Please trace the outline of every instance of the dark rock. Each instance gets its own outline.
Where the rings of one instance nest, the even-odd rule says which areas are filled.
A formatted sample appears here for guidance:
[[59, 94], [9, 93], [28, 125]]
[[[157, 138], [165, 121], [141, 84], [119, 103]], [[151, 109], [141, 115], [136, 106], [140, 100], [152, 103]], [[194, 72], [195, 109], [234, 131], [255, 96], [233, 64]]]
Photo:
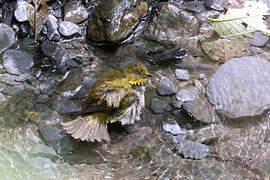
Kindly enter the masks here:
[[73, 145], [71, 139], [71, 137], [69, 136], [63, 131], [59, 129], [55, 128], [50, 125], [45, 124], [41, 124], [39, 127], [39, 132], [42, 138], [46, 144], [47, 145], [55, 149], [58, 154], [67, 154], [71, 153], [73, 149]]
[[55, 62], [57, 68], [61, 70], [65, 69], [65, 67], [66, 63], [72, 60], [72, 58], [70, 54], [69, 54], [65, 48], [61, 47], [61, 45], [55, 42], [48, 41], [44, 41], [46, 42], [42, 43], [42, 49], [43, 53], [47, 56], [52, 60]]
[[219, 11], [223, 11], [225, 7], [225, 1], [223, 0], [206, 0], [205, 2], [205, 6], [210, 9], [213, 9]]
[[128, 0], [129, 1], [123, 0], [111, 0], [109, 1], [105, 1], [101, 2], [99, 6], [94, 9], [91, 15], [88, 26], [87, 32], [87, 36], [89, 40], [96, 42], [100, 42], [117, 43], [122, 41], [126, 39], [131, 34], [134, 29], [140, 22], [140, 18], [144, 16], [148, 10], [148, 1], [136, 1], [136, 2]]
[[48, 16], [46, 26], [47, 24], [46, 28], [47, 26], [47, 38], [50, 40], [60, 40], [61, 36], [58, 31], [58, 26], [56, 17], [50, 14]]
[[269, 39], [269, 37], [265, 35], [261, 32], [260, 31], [256, 31], [253, 35], [253, 37], [250, 41], [251, 45], [258, 47], [262, 47], [265, 46]]
[[167, 112], [171, 110], [171, 106], [166, 102], [158, 98], [153, 98], [151, 102], [151, 108], [153, 112], [159, 114], [157, 113], [162, 113]]
[[197, 37], [199, 33], [199, 29], [200, 25], [196, 17], [184, 10], [178, 5], [173, 3], [161, 2], [156, 7], [157, 12], [150, 21], [147, 28], [145, 28], [144, 32], [142, 37], [147, 41], [151, 41], [157, 42], [165, 47], [181, 47], [187, 50], [193, 54], [197, 54], [198, 55], [202, 54], [199, 43], [199, 39], [194, 37]]
[[158, 94], [163, 96], [167, 95], [171, 95], [175, 94], [175, 86], [171, 80], [167, 77], [165, 77], [163, 76], [159, 82], [157, 86], [157, 90]]
[[52, 108], [58, 112], [58, 113], [62, 114], [66, 114], [74, 112], [78, 112], [81, 111], [81, 107], [77, 105], [72, 101], [68, 99], [55, 99], [52, 103]]
[[5, 24], [0, 23], [0, 54], [4, 51], [12, 46], [16, 41], [16, 35], [12, 28], [9, 26]]
[[204, 12], [198, 14], [198, 20], [203, 23], [205, 23], [209, 22], [208, 18], [212, 18], [214, 19], [218, 17], [221, 13], [220, 11], [212, 10], [208, 10]]
[[181, 80], [189, 80], [190, 76], [188, 70], [182, 69], [176, 69], [175, 72], [176, 79]]
[[177, 93], [176, 98], [177, 100], [182, 102], [193, 101], [194, 101], [196, 97], [193, 92], [190, 91], [186, 89], [182, 89]]
[[88, 18], [89, 14], [87, 10], [81, 3], [81, 1], [70, 1], [72, 2], [67, 2], [64, 7], [64, 21], [69, 21], [73, 23], [77, 24], [82, 22]]
[[198, 159], [202, 159], [208, 156], [210, 151], [209, 147], [206, 145], [186, 140], [179, 143], [176, 148], [177, 148], [179, 154], [180, 154], [187, 158]]
[[260, 115], [267, 109], [267, 105], [269, 105], [270, 99], [270, 77], [270, 62], [264, 59], [256, 57], [242, 57], [240, 58], [234, 58], [230, 60], [221, 66], [219, 68], [213, 75], [209, 80], [209, 84], [207, 90], [207, 95], [209, 100], [215, 107], [223, 117], [232, 118], [250, 117]]
[[80, 30], [79, 26], [71, 22], [65, 21], [64, 21], [59, 24], [59, 28], [58, 29], [60, 33], [64, 36], [70, 36], [75, 34], [79, 32]]
[[[197, 120], [204, 123], [210, 124], [219, 122], [220, 120], [216, 113], [214, 108], [209, 102], [205, 96], [202, 92], [197, 90], [196, 88], [191, 86], [189, 89], [189, 92], [193, 94], [194, 94], [195, 99], [191, 101], [185, 101], [182, 106], [183, 109], [190, 115]], [[188, 99], [187, 97], [186, 100]]]
[[7, 71], [8, 73], [13, 74], [20, 75], [20, 74], [28, 72], [33, 66], [34, 64], [33, 57], [30, 55], [20, 50], [8, 50], [7, 52], [6, 50], [3, 56], [3, 65]]
[[163, 129], [164, 131], [172, 134], [173, 135], [185, 134], [184, 135], [186, 134], [186, 130], [185, 129], [181, 129], [181, 127], [177, 124], [175, 124], [163, 123]]

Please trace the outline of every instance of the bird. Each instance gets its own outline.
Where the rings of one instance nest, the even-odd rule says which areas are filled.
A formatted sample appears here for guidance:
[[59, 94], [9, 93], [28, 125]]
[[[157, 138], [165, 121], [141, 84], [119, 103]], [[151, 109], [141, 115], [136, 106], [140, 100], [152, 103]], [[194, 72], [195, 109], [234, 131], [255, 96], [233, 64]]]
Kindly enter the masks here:
[[78, 139], [82, 141], [95, 142], [102, 142], [103, 141], [110, 142], [110, 135], [108, 134], [107, 125], [108, 123], [119, 122], [124, 125], [134, 124], [135, 120], [139, 120], [141, 112], [145, 105], [145, 99], [144, 95], [145, 89], [145, 84], [151, 75], [145, 65], [139, 61], [134, 61], [118, 70], [112, 69], [98, 75], [96, 81], [91, 88], [85, 101], [82, 110], [84, 112], [73, 120], [62, 123], [63, 129], [75, 139]]

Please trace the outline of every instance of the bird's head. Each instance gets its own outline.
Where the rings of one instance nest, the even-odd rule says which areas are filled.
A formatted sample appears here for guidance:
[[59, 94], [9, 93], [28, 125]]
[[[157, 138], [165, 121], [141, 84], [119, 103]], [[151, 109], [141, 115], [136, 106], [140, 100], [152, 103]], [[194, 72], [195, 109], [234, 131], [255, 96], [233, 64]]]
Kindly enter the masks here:
[[125, 66], [122, 70], [131, 85], [140, 85], [147, 81], [147, 76], [150, 76], [146, 67], [142, 63], [138, 61], [134, 61]]

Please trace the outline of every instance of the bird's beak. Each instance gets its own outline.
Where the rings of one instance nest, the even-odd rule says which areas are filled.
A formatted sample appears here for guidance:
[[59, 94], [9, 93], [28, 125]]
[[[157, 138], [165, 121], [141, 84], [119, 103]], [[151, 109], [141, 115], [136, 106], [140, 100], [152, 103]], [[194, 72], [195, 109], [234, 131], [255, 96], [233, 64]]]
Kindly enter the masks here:
[[151, 73], [147, 72], [146, 75], [148, 77], [153, 77], [153, 75]]

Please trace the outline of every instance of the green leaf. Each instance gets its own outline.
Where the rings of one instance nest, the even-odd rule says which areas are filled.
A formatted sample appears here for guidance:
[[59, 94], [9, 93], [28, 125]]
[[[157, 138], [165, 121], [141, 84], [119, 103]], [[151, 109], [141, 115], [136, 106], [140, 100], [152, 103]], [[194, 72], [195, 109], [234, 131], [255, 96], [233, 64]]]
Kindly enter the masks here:
[[269, 15], [270, 15], [269, 10], [269, 9], [266, 4], [262, 3], [261, 1], [257, 2], [248, 0], [244, 2], [244, 7], [242, 8], [229, 8], [227, 12], [226, 13], [221, 15], [216, 19], [207, 18], [211, 21], [214, 28], [217, 33], [220, 37], [223, 37], [231, 39], [238, 38], [243, 38], [243, 36], [245, 36], [252, 37], [252, 33], [258, 30], [263, 32], [265, 35], [270, 36], [270, 30], [266, 28], [268, 27], [267, 26], [264, 21], [264, 16]]

